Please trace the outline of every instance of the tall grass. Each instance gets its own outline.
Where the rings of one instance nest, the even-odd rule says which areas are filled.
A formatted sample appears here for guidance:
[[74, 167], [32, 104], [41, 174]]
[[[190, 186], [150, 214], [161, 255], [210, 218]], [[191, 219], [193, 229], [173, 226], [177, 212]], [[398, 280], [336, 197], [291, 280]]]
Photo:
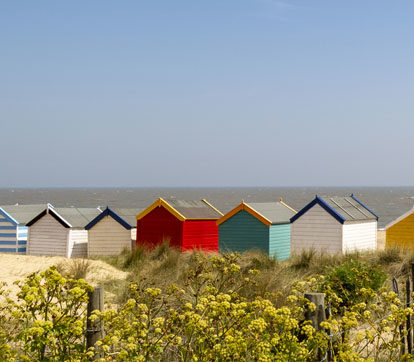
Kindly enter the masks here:
[[[333, 255], [309, 250], [292, 255], [290, 260], [281, 262], [260, 251], [249, 251], [240, 255], [240, 264], [246, 276], [249, 269], [258, 269], [260, 273], [256, 283], [247, 290], [242, 291], [242, 295], [249, 299], [259, 295], [265, 296], [278, 305], [278, 301], [282, 301], [285, 296], [289, 294], [293, 283], [313, 275], [326, 274], [328, 270], [350, 260], [362, 262], [371, 265], [378, 265], [387, 273], [389, 286], [393, 277], [400, 278], [406, 277], [411, 269], [411, 262], [414, 262], [414, 253], [395, 249], [389, 249], [384, 251], [356, 252], [343, 255], [337, 254]], [[152, 249], [146, 249], [140, 245], [132, 251], [126, 251], [115, 257], [104, 259], [109, 263], [118, 268], [129, 273], [127, 282], [134, 281], [149, 287], [165, 288], [174, 284], [179, 285], [183, 283], [185, 273], [195, 266], [194, 259], [196, 255], [204, 252], [199, 251], [186, 252], [182, 253], [165, 242]], [[124, 301], [128, 296], [128, 291], [119, 292], [120, 286], [114, 285], [114, 294], [120, 295], [119, 302]], [[206, 257], [213, 257], [215, 253], [209, 253]]]
[[68, 259], [67, 261], [56, 264], [57, 269], [62, 276], [69, 276], [77, 280], [81, 279], [85, 279], [86, 276], [91, 266], [89, 259], [77, 258], [72, 259]]

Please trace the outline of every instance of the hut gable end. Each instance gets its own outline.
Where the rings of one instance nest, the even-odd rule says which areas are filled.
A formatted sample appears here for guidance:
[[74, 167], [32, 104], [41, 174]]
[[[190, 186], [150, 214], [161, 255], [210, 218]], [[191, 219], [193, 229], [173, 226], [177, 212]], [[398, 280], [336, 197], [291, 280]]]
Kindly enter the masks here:
[[28, 230], [25, 224], [45, 207], [45, 205], [21, 205], [18, 204], [14, 205], [4, 205], [0, 206], [0, 252], [14, 253], [21, 254], [26, 254], [27, 250], [27, 236]]
[[47, 214], [30, 227], [29, 235], [28, 254], [32, 255], [61, 256], [67, 256], [68, 227], [67, 229], [53, 217], [51, 215]]
[[103, 218], [91, 228], [88, 231], [88, 257], [99, 256], [106, 256], [117, 255], [124, 249], [131, 250], [131, 230], [127, 229], [111, 217], [108, 215]]
[[165, 241], [169, 241], [171, 246], [177, 247], [181, 248], [182, 242], [182, 222], [164, 208], [160, 206], [157, 206], [147, 213], [137, 221], [137, 243], [145, 244], [155, 246]]
[[145, 244], [154, 246], [168, 240], [170, 245], [178, 248], [182, 251], [197, 248], [203, 249], [209, 251], [218, 251], [218, 229], [216, 223], [217, 219], [223, 215], [220, 212], [205, 200], [165, 200], [160, 198], [137, 216], [137, 239], [136, 244]]
[[224, 221], [219, 226], [219, 249], [224, 252], [231, 251], [236, 251], [241, 253], [253, 249], [260, 250], [266, 253], [269, 253], [269, 228], [268, 226], [245, 210], [240, 210], [230, 218]]
[[357, 199], [352, 195], [348, 197], [336, 196], [322, 197], [318, 196], [301, 210], [295, 216], [291, 218], [292, 226], [291, 246], [293, 252], [298, 252], [311, 249], [332, 253], [344, 253], [348, 251], [361, 250], [371, 250], [376, 249], [377, 239], [377, 216]]
[[342, 251], [342, 225], [329, 213], [325, 211], [327, 210], [317, 203], [315, 203], [304, 213], [291, 224], [292, 232], [292, 237], [291, 244], [292, 252], [299, 252], [303, 250], [313, 249], [318, 250], [324, 250], [331, 253], [337, 253]]

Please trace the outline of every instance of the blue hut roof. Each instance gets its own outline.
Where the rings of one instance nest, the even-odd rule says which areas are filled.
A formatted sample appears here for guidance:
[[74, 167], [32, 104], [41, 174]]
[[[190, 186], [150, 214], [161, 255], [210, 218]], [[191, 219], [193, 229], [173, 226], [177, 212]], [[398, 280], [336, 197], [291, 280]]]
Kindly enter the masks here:
[[129, 230], [135, 227], [136, 219], [136, 215], [143, 209], [116, 209], [112, 210], [108, 206], [104, 211], [94, 218], [90, 223], [86, 225], [85, 229], [88, 230], [98, 223], [102, 219], [107, 216], [111, 217], [120, 224], [126, 229]]
[[357, 221], [378, 220], [378, 216], [361, 202], [352, 194], [348, 197], [341, 197], [337, 196], [331, 197], [323, 197], [316, 195], [315, 199], [313, 200], [289, 220], [293, 222], [299, 218], [317, 203], [330, 214], [339, 222], [342, 224], [347, 221]]

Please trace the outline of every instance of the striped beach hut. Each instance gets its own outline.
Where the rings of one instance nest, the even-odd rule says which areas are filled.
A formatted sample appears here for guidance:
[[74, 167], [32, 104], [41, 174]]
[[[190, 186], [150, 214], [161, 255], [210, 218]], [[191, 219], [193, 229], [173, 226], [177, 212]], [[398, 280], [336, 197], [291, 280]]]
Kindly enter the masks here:
[[216, 224], [219, 226], [219, 252], [235, 251], [240, 253], [252, 249], [258, 249], [279, 260], [287, 260], [290, 256], [290, 237], [291, 231], [290, 218], [296, 214], [295, 210], [280, 200], [280, 202], [252, 203], [242, 203], [219, 219]]
[[61, 208], [55, 208], [50, 205], [26, 224], [29, 228], [28, 235], [28, 244], [27, 255], [65, 256], [69, 258], [76, 257], [87, 257], [87, 252], [88, 232], [84, 227], [103, 211], [96, 208], [77, 208], [73, 207]]
[[85, 229], [88, 230], [88, 257], [117, 255], [118, 254], [125, 249], [130, 250], [135, 245], [136, 239], [136, 215], [142, 211], [142, 209], [114, 208], [112, 209], [107, 207], [104, 211], [94, 218], [91, 222], [86, 225]]
[[45, 204], [40, 205], [6, 205], [0, 206], [0, 252], [11, 253], [26, 254], [27, 238], [27, 234], [28, 228], [25, 224], [45, 208]]
[[171, 246], [175, 247], [182, 251], [190, 250], [196, 248], [202, 249], [208, 251], [218, 251], [218, 228], [216, 222], [223, 214], [208, 202], [205, 199], [201, 200], [165, 200], [160, 198], [143, 211], [136, 217], [137, 221], [137, 245], [155, 246], [165, 241], [169, 242]]
[[414, 207], [402, 215], [385, 226], [385, 235], [386, 241], [385, 248], [391, 248], [414, 249]]
[[318, 196], [295, 215], [291, 219], [291, 248], [292, 252], [297, 252], [312, 249], [333, 254], [361, 250], [374, 250], [377, 246], [377, 226], [378, 216], [361, 202], [353, 195], [346, 197], [324, 197]]

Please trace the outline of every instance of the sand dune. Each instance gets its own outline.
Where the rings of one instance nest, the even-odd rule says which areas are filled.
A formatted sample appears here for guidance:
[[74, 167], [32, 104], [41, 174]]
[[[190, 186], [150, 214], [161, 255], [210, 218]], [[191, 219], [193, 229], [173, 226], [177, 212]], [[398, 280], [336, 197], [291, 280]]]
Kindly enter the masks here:
[[[17, 293], [18, 287], [12, 283], [18, 280], [23, 280], [28, 275], [37, 271], [44, 271], [49, 267], [64, 262], [68, 262], [69, 259], [62, 257], [30, 256], [5, 254], [0, 254], [0, 282], [4, 282], [8, 285], [6, 289], [12, 290], [12, 293]], [[99, 285], [107, 280], [120, 279], [126, 279], [127, 273], [121, 271], [104, 262], [97, 260], [89, 260], [90, 264], [89, 270], [85, 279], [92, 285]]]

